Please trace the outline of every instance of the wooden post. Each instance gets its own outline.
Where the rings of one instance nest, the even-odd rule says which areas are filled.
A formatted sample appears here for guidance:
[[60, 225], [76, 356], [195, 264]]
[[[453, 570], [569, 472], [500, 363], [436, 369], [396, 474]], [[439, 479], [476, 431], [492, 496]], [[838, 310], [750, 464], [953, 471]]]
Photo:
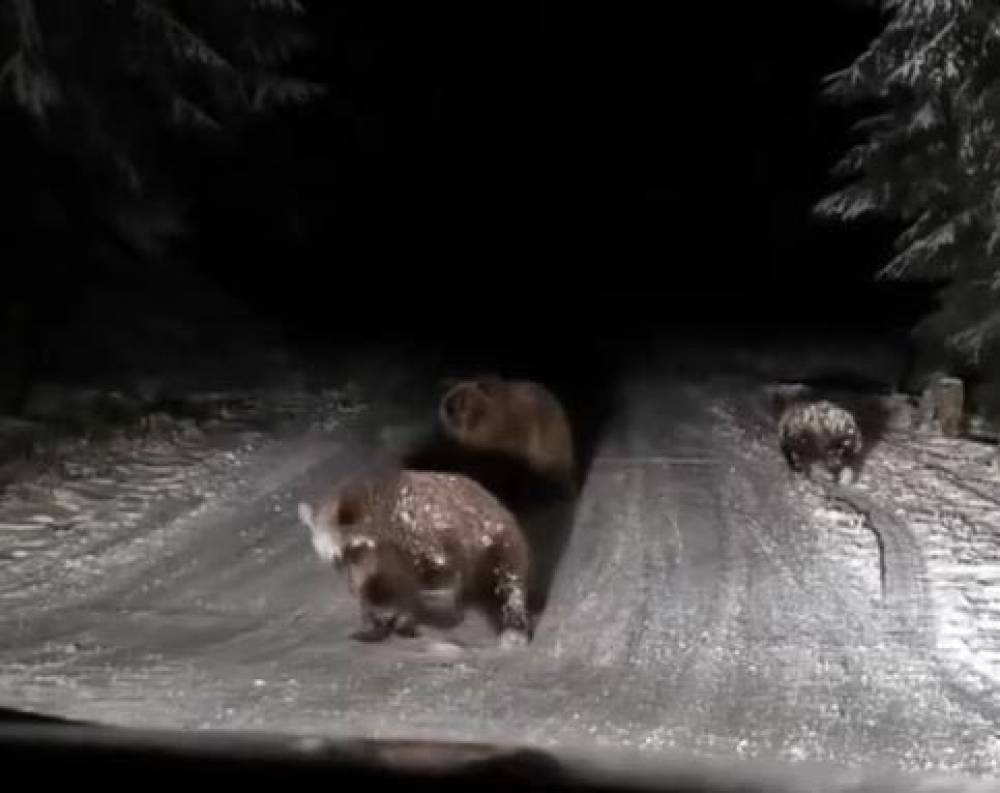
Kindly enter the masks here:
[[964, 384], [961, 379], [953, 377], [942, 377], [937, 382], [935, 390], [935, 413], [943, 435], [947, 437], [957, 437], [961, 434], [964, 414]]
[[933, 432], [934, 424], [937, 413], [937, 381], [944, 375], [935, 375], [922, 391], [919, 398], [917, 413], [915, 420], [916, 429], [922, 432]]

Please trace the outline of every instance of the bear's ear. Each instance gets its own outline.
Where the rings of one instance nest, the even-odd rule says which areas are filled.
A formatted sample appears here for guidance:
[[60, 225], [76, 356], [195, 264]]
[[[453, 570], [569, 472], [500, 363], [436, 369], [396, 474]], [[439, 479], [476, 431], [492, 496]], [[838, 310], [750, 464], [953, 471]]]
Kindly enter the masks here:
[[475, 384], [469, 381], [457, 381], [443, 396], [439, 404], [439, 419], [446, 429], [452, 432], [458, 432], [465, 425], [464, 416], [468, 409], [469, 397], [475, 390]]
[[338, 563], [342, 557], [336, 534], [323, 526], [319, 520], [315, 510], [306, 503], [302, 502], [298, 506], [298, 514], [301, 521], [309, 528], [311, 542], [318, 557], [325, 563]]
[[496, 403], [489, 393], [480, 388], [470, 388], [466, 391], [462, 411], [461, 428], [466, 433], [475, 433], [482, 430], [491, 420], [495, 420], [497, 413]]

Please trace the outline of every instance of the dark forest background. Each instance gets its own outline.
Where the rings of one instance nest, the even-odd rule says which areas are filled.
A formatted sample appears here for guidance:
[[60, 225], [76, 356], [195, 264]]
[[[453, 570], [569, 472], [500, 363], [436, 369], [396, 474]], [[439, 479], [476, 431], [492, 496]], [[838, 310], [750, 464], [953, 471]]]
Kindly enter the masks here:
[[235, 350], [250, 339], [280, 338], [292, 346], [329, 349], [362, 338], [454, 332], [544, 334], [554, 328], [645, 333], [684, 326], [742, 338], [753, 327], [795, 336], [804, 327], [879, 334], [902, 332], [933, 306], [933, 286], [876, 281], [900, 229], [889, 217], [851, 224], [817, 218], [813, 207], [835, 186], [829, 171], [848, 146], [860, 111], [821, 98], [823, 76], [848, 65], [881, 30], [885, 20], [871, 4], [836, 2], [598, 7], [582, 4], [413, 4], [220, 0], [214, 3], [5, 0], [0, 2], [3, 68], [0, 149], [10, 202], [3, 258], [4, 400], [15, 406], [27, 383], [56, 375], [131, 370]]

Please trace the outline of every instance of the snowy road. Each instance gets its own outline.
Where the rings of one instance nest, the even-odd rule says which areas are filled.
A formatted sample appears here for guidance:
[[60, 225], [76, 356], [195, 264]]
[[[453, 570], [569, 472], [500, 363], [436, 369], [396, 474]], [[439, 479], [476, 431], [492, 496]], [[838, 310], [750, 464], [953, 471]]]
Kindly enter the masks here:
[[878, 553], [870, 532], [860, 525], [839, 536], [815, 516], [815, 497], [791, 480], [757, 412], [759, 398], [746, 383], [647, 376], [622, 379], [615, 412], [604, 427], [578, 504], [551, 506], [524, 516], [531, 535], [564, 545], [545, 613], [529, 649], [504, 655], [474, 615], [456, 632], [469, 646], [454, 658], [432, 654], [423, 639], [368, 646], [348, 639], [358, 616], [341, 583], [315, 561], [294, 505], [380, 448], [386, 425], [404, 434], [425, 419], [426, 405], [389, 411], [374, 398], [369, 411], [331, 432], [277, 436], [247, 452], [238, 481], [206, 505], [119, 533], [104, 548], [88, 548], [85, 561], [49, 551], [44, 564], [0, 562], [0, 704], [114, 723], [158, 727], [261, 729], [299, 733], [497, 740], [545, 747], [601, 745], [715, 755], [999, 772], [1000, 743], [991, 696], [971, 693], [941, 656], [919, 542], [904, 550], [888, 575], [902, 577], [905, 597], [884, 604], [870, 582], [878, 576]]

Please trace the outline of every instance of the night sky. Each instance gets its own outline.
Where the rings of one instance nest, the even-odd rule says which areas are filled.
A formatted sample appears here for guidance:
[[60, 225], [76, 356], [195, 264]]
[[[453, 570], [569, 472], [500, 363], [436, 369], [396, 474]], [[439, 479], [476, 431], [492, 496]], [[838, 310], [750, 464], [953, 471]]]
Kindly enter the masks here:
[[328, 97], [310, 108], [287, 113], [248, 134], [240, 148], [212, 161], [199, 194], [214, 237], [195, 254], [222, 281], [263, 311], [315, 325], [439, 321], [444, 311], [472, 318], [516, 307], [533, 316], [555, 311], [578, 322], [653, 313], [704, 323], [801, 321], [860, 322], [886, 311], [905, 323], [916, 303], [901, 291], [872, 286], [872, 272], [887, 255], [893, 231], [886, 223], [860, 227], [826, 226], [810, 218], [810, 208], [832, 186], [829, 170], [849, 142], [847, 130], [858, 112], [829, 106], [818, 97], [822, 77], [849, 62], [880, 29], [878, 13], [860, 3], [788, 0], [763, 4], [455, 4], [311, 3], [309, 23], [317, 39], [317, 50], [300, 68], [329, 85]]

